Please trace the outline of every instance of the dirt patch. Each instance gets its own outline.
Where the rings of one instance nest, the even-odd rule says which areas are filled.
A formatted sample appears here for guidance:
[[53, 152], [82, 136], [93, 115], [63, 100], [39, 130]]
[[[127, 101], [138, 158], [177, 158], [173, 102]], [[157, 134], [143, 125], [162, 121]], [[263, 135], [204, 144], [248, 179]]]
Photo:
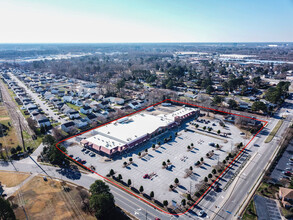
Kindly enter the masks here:
[[[47, 181], [44, 181], [42, 177], [36, 177], [33, 178], [28, 182], [21, 188], [22, 200], [24, 203], [24, 207], [29, 218], [30, 219], [60, 219], [64, 220], [75, 219], [87, 219], [91, 220], [96, 218], [88, 213], [82, 211], [81, 207], [82, 199], [80, 195], [80, 188], [76, 188], [75, 186], [67, 185], [66, 186], [70, 190], [65, 191], [62, 186], [61, 182], [48, 179]], [[15, 205], [17, 203], [18, 207], [14, 209], [17, 219], [25, 219], [25, 215], [23, 210], [20, 206], [19, 195], [19, 190], [10, 198]]]
[[31, 175], [29, 174], [24, 173], [20, 173], [10, 172], [0, 171], [0, 182], [7, 187], [13, 187], [19, 185], [21, 183]]

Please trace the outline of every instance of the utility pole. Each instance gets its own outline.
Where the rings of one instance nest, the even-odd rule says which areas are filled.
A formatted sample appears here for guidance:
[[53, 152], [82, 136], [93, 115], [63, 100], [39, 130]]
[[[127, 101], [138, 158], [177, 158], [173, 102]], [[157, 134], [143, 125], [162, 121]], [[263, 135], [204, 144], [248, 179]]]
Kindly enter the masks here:
[[191, 191], [192, 185], [191, 180], [190, 182], [190, 195], [192, 195]]
[[19, 124], [21, 137], [23, 147], [24, 153], [26, 151], [25, 146], [24, 139], [23, 138], [22, 127], [20, 122], [20, 118], [18, 117]]

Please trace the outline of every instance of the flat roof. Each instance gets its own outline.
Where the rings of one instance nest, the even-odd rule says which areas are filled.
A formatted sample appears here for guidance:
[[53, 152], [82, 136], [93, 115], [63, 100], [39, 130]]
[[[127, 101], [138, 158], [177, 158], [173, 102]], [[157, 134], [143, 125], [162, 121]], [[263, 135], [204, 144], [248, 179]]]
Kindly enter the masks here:
[[186, 107], [179, 110], [169, 114], [165, 115], [153, 115], [145, 113], [138, 113], [132, 116], [126, 117], [122, 119], [112, 122], [111, 123], [93, 130], [91, 131], [93, 136], [86, 139], [88, 141], [98, 146], [103, 146], [109, 149], [112, 149], [118, 146], [123, 146], [125, 144], [154, 131], [160, 127], [165, 126], [173, 122], [175, 117], [184, 115], [194, 111], [194, 108], [188, 108]]

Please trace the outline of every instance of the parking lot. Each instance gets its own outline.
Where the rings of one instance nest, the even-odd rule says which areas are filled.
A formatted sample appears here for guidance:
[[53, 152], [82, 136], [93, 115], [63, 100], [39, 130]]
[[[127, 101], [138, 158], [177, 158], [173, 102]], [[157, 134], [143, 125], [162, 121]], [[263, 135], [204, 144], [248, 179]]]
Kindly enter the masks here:
[[291, 142], [287, 148], [278, 162], [278, 163], [271, 174], [272, 182], [276, 183], [282, 179], [286, 179], [290, 180], [293, 173], [293, 142]]
[[[196, 120], [184, 122], [180, 127], [164, 133], [130, 152], [125, 153], [111, 161], [105, 163], [105, 158], [97, 154], [93, 154], [88, 150], [83, 149], [77, 144], [67, 147], [69, 154], [74, 158], [78, 159], [88, 167], [94, 166], [97, 173], [106, 176], [112, 168], [116, 173], [115, 176], [121, 174], [124, 181], [131, 179], [133, 186], [138, 189], [142, 185], [146, 194], [154, 190], [155, 198], [161, 200], [173, 200], [179, 202], [183, 199], [182, 195], [191, 191], [193, 194], [196, 190], [194, 186], [210, 174], [219, 161], [223, 161], [235, 146], [241, 142], [244, 144], [249, 141], [243, 136], [238, 128], [231, 124], [226, 124], [225, 128], [219, 125], [219, 118], [194, 121]], [[178, 186], [172, 191], [169, 190], [169, 186], [174, 183], [175, 178], [178, 178], [179, 182]], [[129, 158], [133, 158], [133, 163], [125, 167], [123, 165], [124, 161], [129, 162]], [[146, 148], [148, 150], [147, 154], [141, 158], [138, 157], [139, 152], [144, 153]], [[154, 150], [151, 145], [162, 142], [161, 146]], [[199, 166], [195, 166], [196, 162], [202, 158], [204, 159], [203, 163]], [[164, 139], [171, 136], [173, 137], [171, 141], [164, 143]], [[212, 127], [212, 131], [203, 130], [203, 126]], [[187, 174], [190, 167], [192, 167], [192, 173], [189, 177]], [[213, 156], [209, 158], [205, 155], [212, 152]], [[162, 164], [165, 160], [166, 166], [163, 170]], [[200, 126], [198, 128], [194, 127], [196, 123]], [[218, 143], [220, 149], [215, 148]], [[220, 130], [220, 135], [216, 132]], [[225, 133], [229, 134], [227, 136], [223, 135]], [[177, 137], [174, 136], [177, 131]], [[188, 149], [189, 146], [194, 149]]]

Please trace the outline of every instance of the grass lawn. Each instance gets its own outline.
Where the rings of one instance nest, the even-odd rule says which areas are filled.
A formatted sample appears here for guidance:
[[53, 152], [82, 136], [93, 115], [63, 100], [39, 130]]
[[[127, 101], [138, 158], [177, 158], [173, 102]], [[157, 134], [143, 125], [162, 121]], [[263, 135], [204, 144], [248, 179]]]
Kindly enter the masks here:
[[277, 124], [276, 125], [267, 138], [266, 137], [265, 143], [267, 143], [271, 142], [274, 137], [278, 131], [281, 126], [283, 122], [283, 120], [279, 120]]
[[41, 143], [44, 135], [38, 135], [36, 140], [32, 140], [31, 134], [30, 136], [26, 131], [23, 130], [23, 137], [25, 145], [25, 147], [30, 147], [32, 149], [36, 149]]
[[15, 194], [9, 198], [13, 203], [18, 205], [18, 207], [14, 209], [15, 214], [17, 219], [26, 219], [24, 211], [20, 205], [24, 205], [27, 214], [29, 219], [48, 219], [48, 217], [51, 219], [96, 219], [95, 217], [87, 213], [83, 212], [81, 208], [81, 204], [82, 200], [80, 192], [82, 188], [69, 185], [68, 184], [69, 190], [65, 191], [62, 186], [61, 182], [48, 179], [48, 181], [44, 181], [42, 177], [35, 177], [28, 182], [21, 188], [22, 196], [26, 204], [19, 204], [18, 191]]
[[[12, 147], [16, 148], [19, 144], [19, 141], [17, 135], [17, 131], [15, 127], [10, 125], [12, 125], [12, 123], [10, 117], [5, 107], [1, 105], [0, 110], [0, 123], [8, 127], [9, 129], [6, 135], [2, 137], [2, 134], [0, 137], [0, 144], [1, 142], [2, 146], [6, 146], [9, 153]], [[4, 153], [5, 155], [5, 150]]]
[[242, 219], [245, 220], [257, 220], [257, 218], [255, 206], [253, 199], [252, 199], [249, 204], [244, 213]]
[[264, 196], [266, 197], [275, 199], [275, 195], [278, 191], [280, 189], [276, 186], [266, 183], [263, 182], [259, 187], [257, 190], [257, 194], [262, 195], [260, 196]]
[[81, 108], [80, 106], [76, 106], [76, 105], [70, 103], [66, 103], [69, 107], [75, 110], [79, 111]]
[[1, 184], [5, 185], [7, 187], [13, 187], [18, 185], [30, 176], [31, 175], [26, 173], [12, 172], [0, 171], [0, 176]]
[[281, 211], [283, 215], [286, 219], [292, 219], [293, 213], [289, 210], [283, 207], [281, 207]]

